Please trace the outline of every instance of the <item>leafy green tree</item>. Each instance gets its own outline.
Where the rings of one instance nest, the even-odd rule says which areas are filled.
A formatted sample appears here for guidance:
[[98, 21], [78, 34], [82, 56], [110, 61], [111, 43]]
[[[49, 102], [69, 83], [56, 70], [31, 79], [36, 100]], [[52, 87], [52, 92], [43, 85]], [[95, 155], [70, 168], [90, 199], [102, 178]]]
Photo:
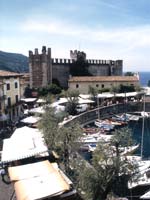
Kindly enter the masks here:
[[88, 93], [89, 94], [93, 97], [93, 100], [96, 96], [97, 98], [98, 90], [98, 89], [94, 87], [93, 87], [90, 85], [89, 84]]
[[61, 92], [61, 88], [55, 84], [51, 84], [46, 87], [38, 88], [38, 92], [39, 96], [47, 96], [49, 94], [53, 94], [54, 95], [62, 93]]
[[88, 70], [89, 66], [89, 65], [84, 58], [85, 57], [79, 56], [78, 56], [76, 61], [73, 62], [70, 66], [70, 74], [73, 76], [89, 76], [91, 75]]
[[128, 76], [134, 76], [134, 72], [127, 72], [123, 75]]
[[46, 112], [42, 115], [42, 118], [39, 123], [39, 129], [43, 131], [44, 137], [49, 149], [52, 150], [56, 150], [57, 148], [57, 142], [59, 138], [58, 137], [59, 133], [58, 135], [58, 125], [63, 119], [63, 117], [58, 117], [60, 116], [55, 115], [54, 109], [50, 107], [46, 106], [45, 109]]
[[63, 163], [64, 163], [65, 170], [69, 175], [71, 170], [71, 168], [70, 168], [72, 161], [73, 163], [73, 158], [76, 154], [76, 153], [79, 149], [81, 144], [80, 141], [81, 141], [81, 137], [82, 131], [79, 123], [70, 123], [68, 127], [63, 126], [60, 128], [59, 129], [59, 138], [60, 142], [59, 144], [60, 154], [62, 158]]
[[81, 129], [79, 123], [70, 123], [69, 126], [66, 127], [61, 125], [60, 124], [66, 115], [57, 115], [55, 114], [53, 109], [48, 107], [47, 107], [45, 112], [42, 117], [39, 124], [39, 128], [42, 132], [44, 136], [46, 143], [48, 147], [51, 151], [54, 151], [60, 156], [60, 160], [63, 164], [64, 168], [67, 173], [69, 173], [70, 166], [70, 162], [72, 158], [73, 155], [75, 154], [79, 147], [80, 143], [81, 133]]
[[77, 106], [78, 102], [79, 92], [75, 90], [74, 92], [74, 90], [70, 91], [69, 90], [65, 92], [65, 97], [66, 97], [68, 101], [66, 107], [66, 112], [70, 115], [76, 115], [77, 113]]
[[121, 192], [118, 194], [124, 196], [124, 188], [122, 191], [120, 185], [126, 186], [129, 179], [134, 172], [136, 168], [134, 164], [130, 162], [126, 158], [126, 156], [121, 155], [120, 146], [124, 145], [128, 145], [132, 143], [131, 140], [130, 130], [128, 129], [123, 129], [121, 130], [117, 130], [114, 132], [114, 136], [110, 142], [111, 143], [107, 143], [103, 141], [100, 142], [97, 147], [93, 154], [92, 163], [93, 164], [89, 167], [86, 163], [82, 167], [82, 171], [79, 176], [79, 188], [80, 186], [83, 192], [84, 190], [84, 195], [85, 199], [98, 200], [104, 200], [106, 199], [108, 194], [112, 192], [116, 194], [119, 192]]
[[24, 95], [25, 96], [23, 97], [28, 98], [32, 97], [32, 90], [29, 85], [25, 88]]
[[60, 94], [61, 92], [61, 88], [55, 84], [51, 84], [47, 86], [48, 93], [49, 92], [53, 94]]
[[125, 85], [121, 84], [120, 87], [119, 92], [121, 93], [130, 92], [134, 92], [135, 90], [135, 86], [134, 85], [130, 85], [129, 87], [129, 85]]

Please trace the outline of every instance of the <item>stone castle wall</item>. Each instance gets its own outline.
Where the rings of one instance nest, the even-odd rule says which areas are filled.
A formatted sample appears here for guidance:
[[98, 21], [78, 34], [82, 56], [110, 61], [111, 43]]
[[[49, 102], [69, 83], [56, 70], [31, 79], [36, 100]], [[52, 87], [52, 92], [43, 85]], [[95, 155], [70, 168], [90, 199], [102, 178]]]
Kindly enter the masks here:
[[33, 88], [46, 86], [47, 84], [52, 83], [52, 79], [57, 79], [63, 88], [68, 88], [69, 71], [71, 64], [77, 60], [77, 58], [82, 56], [84, 59], [89, 65], [89, 72], [94, 76], [107, 76], [118, 75], [122, 75], [123, 68], [122, 64], [123, 66], [122, 60], [115, 60], [117, 61], [109, 60], [102, 60], [86, 59], [86, 54], [83, 52], [75, 51], [71, 51], [70, 56], [71, 54], [71, 59], [52, 58], [51, 55], [51, 50], [49, 47], [47, 51], [45, 45], [42, 49], [42, 53], [40, 54], [38, 53], [38, 49], [35, 49], [35, 53], [33, 55], [33, 51], [29, 51], [29, 62], [30, 82], [30, 87]]

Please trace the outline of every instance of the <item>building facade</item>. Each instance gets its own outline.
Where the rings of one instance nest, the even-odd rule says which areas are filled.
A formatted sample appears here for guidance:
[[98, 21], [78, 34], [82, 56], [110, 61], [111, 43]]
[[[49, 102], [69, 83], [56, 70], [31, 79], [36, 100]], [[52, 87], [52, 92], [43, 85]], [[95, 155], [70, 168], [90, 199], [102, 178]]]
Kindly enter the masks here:
[[6, 71], [0, 70], [0, 111], [1, 121], [6, 120], [6, 117], [8, 121], [14, 121], [18, 120], [22, 113], [21, 108], [21, 104], [20, 100], [21, 96], [20, 79], [22, 75], [19, 75], [21, 74]]
[[51, 48], [46, 49], [45, 45], [44, 47], [43, 45], [42, 52], [43, 53], [38, 54], [38, 49], [35, 49], [35, 52], [29, 51], [29, 63], [30, 83], [30, 87], [33, 88], [43, 87], [55, 81], [58, 81], [61, 87], [66, 88], [68, 88], [68, 81], [70, 74], [70, 67], [80, 56], [84, 58], [89, 67], [88, 68], [89, 73], [93, 75], [94, 76], [121, 76], [123, 72], [123, 61], [121, 60], [102, 60], [86, 59], [86, 53], [75, 50], [75, 51], [70, 50], [70, 59], [54, 58], [52, 58], [51, 53]]
[[105, 89], [110, 89], [114, 87], [117, 87], [121, 85], [124, 85], [138, 87], [139, 85], [139, 80], [138, 76], [93, 76], [85, 77], [81, 76], [83, 77], [70, 77], [69, 82], [68, 80], [69, 90], [76, 90], [80, 92], [82, 94], [88, 94], [89, 88], [90, 87], [97, 88], [98, 90]]

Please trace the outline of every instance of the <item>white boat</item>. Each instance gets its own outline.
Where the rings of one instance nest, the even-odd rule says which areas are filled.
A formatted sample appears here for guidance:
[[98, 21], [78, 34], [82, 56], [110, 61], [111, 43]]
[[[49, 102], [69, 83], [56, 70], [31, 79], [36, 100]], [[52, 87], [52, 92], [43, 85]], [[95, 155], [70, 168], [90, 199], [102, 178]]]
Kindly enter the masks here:
[[130, 114], [126, 113], [128, 114], [126, 114], [130, 121], [137, 121], [141, 118], [140, 117], [136, 115]]
[[134, 175], [130, 181], [128, 183], [128, 188], [131, 189], [136, 188], [134, 187], [145, 186], [150, 185], [150, 160], [144, 160], [146, 161], [140, 160], [142, 161], [138, 161], [137, 166], [138, 173]]
[[[132, 177], [128, 182], [128, 188], [131, 189], [142, 186], [146, 186], [150, 185], [150, 160], [143, 160], [143, 145], [144, 131], [145, 117], [143, 117], [142, 125], [142, 129], [141, 144], [141, 151], [140, 160], [137, 161], [137, 160], [134, 161], [137, 166], [137, 173], [133, 176]], [[145, 102], [144, 100], [143, 108], [144, 116], [145, 114]]]
[[102, 120], [99, 119], [95, 120], [95, 125], [100, 128], [104, 128], [104, 130], [108, 130], [109, 131], [113, 129], [114, 129], [115, 126], [112, 124], [111, 123], [111, 122], [107, 120]]

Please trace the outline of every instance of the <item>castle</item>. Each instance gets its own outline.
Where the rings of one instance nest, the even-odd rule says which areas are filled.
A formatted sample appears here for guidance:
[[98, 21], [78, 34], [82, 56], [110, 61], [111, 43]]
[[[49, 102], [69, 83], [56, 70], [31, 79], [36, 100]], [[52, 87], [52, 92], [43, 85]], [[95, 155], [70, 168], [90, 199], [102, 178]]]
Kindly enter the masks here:
[[122, 76], [123, 70], [123, 61], [121, 60], [102, 60], [86, 59], [86, 53], [75, 50], [75, 51], [70, 50], [70, 59], [54, 58], [52, 58], [51, 53], [51, 48], [46, 49], [45, 45], [42, 48], [42, 53], [40, 54], [38, 53], [38, 49], [36, 48], [34, 53], [31, 51], [29, 51], [29, 63], [30, 83], [30, 87], [33, 88], [43, 87], [55, 81], [59, 82], [59, 83], [62, 88], [68, 88], [68, 80], [70, 76], [70, 66], [80, 57], [81, 57], [85, 60], [89, 67], [88, 68], [89, 73], [93, 75], [94, 76]]

